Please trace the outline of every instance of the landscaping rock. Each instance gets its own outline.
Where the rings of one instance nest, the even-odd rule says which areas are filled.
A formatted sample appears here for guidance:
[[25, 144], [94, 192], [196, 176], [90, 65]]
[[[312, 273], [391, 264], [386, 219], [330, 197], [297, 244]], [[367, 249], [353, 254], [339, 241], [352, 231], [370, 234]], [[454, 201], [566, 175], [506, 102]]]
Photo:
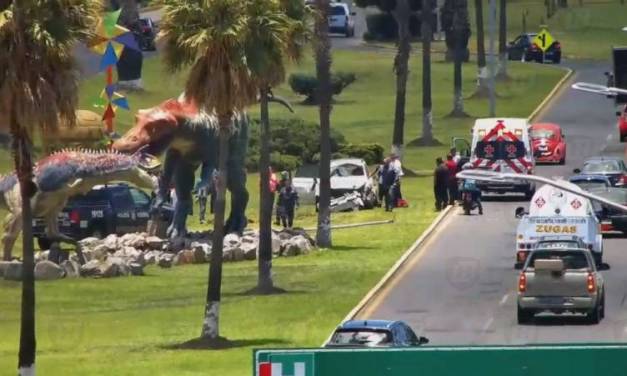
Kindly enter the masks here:
[[144, 275], [144, 267], [142, 264], [136, 263], [131, 263], [127, 266], [129, 266], [131, 275], [134, 276], [140, 276]]
[[103, 241], [102, 240], [95, 237], [89, 237], [81, 240], [78, 242], [85, 248], [94, 248], [99, 245], [103, 243]]
[[34, 270], [34, 275], [36, 280], [54, 280], [63, 278], [65, 273], [64, 269], [58, 265], [50, 261], [42, 261], [36, 264]]
[[143, 254], [144, 265], [156, 264], [157, 261], [161, 254], [161, 252], [159, 251], [148, 251]]
[[145, 234], [135, 233], [124, 234], [120, 240], [121, 244], [125, 246], [142, 249], [145, 248], [147, 243]]
[[46, 251], [40, 251], [36, 252], [34, 257], [35, 263], [46, 260], [48, 260], [49, 250], [44, 250]]
[[106, 246], [109, 250], [113, 251], [117, 250], [118, 246], [118, 239], [117, 235], [113, 234], [109, 234], [103, 241], [102, 244]]
[[181, 265], [190, 264], [194, 263], [195, 259], [195, 252], [192, 250], [183, 250], [177, 253], [175, 265]]
[[145, 239], [147, 247], [152, 250], [162, 250], [167, 241], [158, 237], [154, 236], [150, 236]]
[[0, 278], [4, 277], [6, 269], [10, 266], [8, 265], [13, 261], [0, 261]]
[[244, 259], [249, 260], [255, 260], [257, 257], [257, 253], [258, 245], [257, 243], [243, 242], [240, 246], [240, 250], [241, 249], [244, 255]]
[[285, 256], [296, 256], [296, 255], [309, 253], [312, 247], [308, 239], [303, 236], [299, 235], [288, 240], [285, 244], [283, 254]]
[[[89, 251], [91, 255], [91, 259], [99, 260], [102, 261], [106, 259], [109, 255], [109, 251], [115, 251], [115, 248], [111, 248], [107, 245], [105, 244], [101, 244], [90, 250], [87, 251]], [[82, 252], [85, 253], [85, 251]]]
[[117, 264], [112, 263], [108, 260], [104, 262], [99, 264], [98, 269], [98, 275], [104, 278], [110, 278], [115, 277], [119, 275], [119, 268]]
[[272, 249], [273, 255], [277, 256], [280, 255], [282, 243], [281, 240], [278, 235], [274, 232], [272, 234]]
[[[106, 262], [115, 266], [115, 268], [112, 268], [110, 275], [104, 275], [109, 273], [106, 273], [103, 269], [103, 276], [115, 277], [118, 276], [127, 276], [131, 274], [130, 269], [124, 259], [119, 257], [109, 257]], [[107, 267], [107, 272], [110, 270]]]
[[10, 261], [12, 262], [8, 262], [4, 271], [4, 278], [5, 280], [16, 281], [21, 281], [23, 269], [22, 262], [18, 261]]
[[62, 262], [60, 266], [64, 270], [66, 279], [67, 278], [76, 278], [80, 277], [80, 265], [75, 261], [71, 260], [67, 260]]
[[227, 234], [224, 238], [224, 247], [227, 248], [232, 248], [238, 245], [241, 241], [241, 239], [237, 234], [231, 233], [232, 234]]
[[163, 268], [168, 268], [172, 267], [174, 256], [173, 254], [167, 253], [162, 253], [157, 261], [158, 266], [162, 267]]

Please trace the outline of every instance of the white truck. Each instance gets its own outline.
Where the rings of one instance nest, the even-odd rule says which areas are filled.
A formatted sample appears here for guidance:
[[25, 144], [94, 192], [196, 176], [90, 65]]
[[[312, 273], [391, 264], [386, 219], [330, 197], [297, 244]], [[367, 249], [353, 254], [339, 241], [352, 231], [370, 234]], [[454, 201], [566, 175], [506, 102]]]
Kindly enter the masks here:
[[[474, 168], [506, 173], [533, 174], [535, 162], [529, 136], [529, 124], [526, 118], [484, 118], [476, 120], [472, 130], [472, 138], [470, 146], [470, 162]], [[495, 182], [477, 181], [477, 187], [486, 192], [509, 193], [507, 192], [523, 193], [527, 199], [531, 198], [535, 191], [535, 183], [519, 180]]]
[[[601, 265], [603, 254], [603, 242], [599, 220], [595, 215], [591, 201], [584, 197], [564, 191], [549, 185], [543, 185], [534, 195], [531, 200], [528, 213], [521, 207], [517, 208], [515, 214], [520, 220], [517, 228], [516, 241], [516, 268], [522, 267], [529, 253], [535, 246], [538, 239], [549, 236], [564, 235], [575, 236], [581, 239], [585, 245], [591, 252], [597, 264]], [[576, 191], [582, 191], [579, 187], [571, 183], [564, 181], [560, 183]]]

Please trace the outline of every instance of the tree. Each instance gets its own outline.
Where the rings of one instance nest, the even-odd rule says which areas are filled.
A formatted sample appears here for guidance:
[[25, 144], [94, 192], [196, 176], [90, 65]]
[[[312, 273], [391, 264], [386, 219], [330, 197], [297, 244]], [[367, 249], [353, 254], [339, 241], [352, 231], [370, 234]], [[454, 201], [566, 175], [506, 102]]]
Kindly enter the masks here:
[[433, 35], [432, 28], [432, 16], [430, 11], [434, 8], [433, 0], [422, 0], [422, 23], [421, 28], [423, 61], [422, 68], [422, 108], [423, 112], [422, 121], [422, 136], [419, 144], [427, 146], [436, 143], [432, 132], [433, 126], [432, 103], [431, 80], [431, 43]]
[[475, 0], [475, 10], [477, 41], [477, 66], [478, 70], [477, 79], [477, 89], [475, 93], [476, 96], [488, 96], [489, 86], [487, 77], [486, 56], [485, 48], [484, 31], [483, 8], [483, 0]]
[[454, 0], [452, 21], [450, 36], [452, 39], [451, 44], [453, 48], [454, 64], [454, 98], [453, 109], [450, 116], [457, 117], [465, 117], [469, 116], [464, 111], [462, 85], [462, 66], [467, 48], [468, 41], [470, 36], [470, 26], [467, 0]]
[[320, 181], [318, 209], [318, 219], [316, 241], [320, 247], [327, 248], [332, 247], [331, 228], [330, 195], [330, 165], [331, 155], [330, 132], [330, 117], [332, 109], [331, 100], [331, 52], [331, 46], [328, 27], [329, 0], [315, 0], [315, 6], [318, 12], [315, 17], [314, 32], [314, 48], [317, 78], [319, 82], [318, 88], [320, 129], [320, 152], [319, 175]]
[[507, 61], [508, 57], [507, 46], [507, 0], [500, 0], [499, 11], [499, 69], [497, 75], [497, 77], [501, 79], [505, 79], [508, 77], [507, 70]]
[[411, 50], [411, 35], [409, 27], [410, 17], [412, 13], [420, 9], [420, 0], [358, 0], [354, 2], [358, 7], [365, 8], [369, 6], [376, 6], [380, 11], [391, 14], [396, 22], [398, 31], [397, 50], [393, 65], [396, 76], [396, 93], [392, 147], [392, 151], [398, 155], [402, 155], [402, 151], [404, 144], [404, 133], [406, 106], [406, 97], [407, 83], [409, 72], [409, 61]]
[[[256, 57], [251, 61], [252, 71], [258, 82], [260, 98], [260, 157], [259, 161], [260, 181], [259, 240], [258, 275], [258, 283], [253, 292], [267, 294], [284, 291], [275, 287], [272, 277], [272, 216], [273, 196], [270, 190], [270, 138], [269, 101], [272, 97], [271, 88], [279, 84], [285, 80], [286, 64], [288, 60], [297, 60], [301, 57], [304, 45], [308, 37], [308, 31], [305, 22], [307, 10], [302, 0], [284, 0], [280, 3], [261, 0], [256, 0], [251, 5], [256, 13], [251, 16], [251, 37], [248, 43], [249, 55]], [[259, 44], [266, 47], [262, 49], [258, 49]], [[262, 52], [265, 56], [256, 56]]]
[[32, 232], [32, 214], [30, 201], [37, 189], [33, 179], [32, 151], [33, 140], [37, 132], [43, 139], [57, 127], [60, 121], [74, 124], [78, 89], [78, 69], [73, 57], [73, 49], [77, 42], [89, 40], [96, 25], [101, 4], [91, 0], [76, 0], [64, 3], [62, 7], [56, 2], [13, 0], [2, 0], [0, 6], [0, 111], [9, 115], [9, 128], [12, 138], [12, 152], [22, 200], [23, 256], [21, 319], [18, 369], [19, 375], [34, 375], [36, 350], [35, 321], [34, 248]]
[[[204, 318], [200, 337], [201, 343], [211, 346], [219, 346], [225, 342], [219, 335], [219, 323], [223, 253], [225, 201], [227, 178], [226, 168], [229, 155], [229, 139], [232, 134], [234, 120], [246, 116], [242, 111], [248, 106], [256, 102], [259, 91], [259, 81], [251, 72], [267, 62], [254, 59], [266, 59], [270, 53], [264, 44], [251, 45], [255, 9], [258, 3], [254, 1], [230, 0], [208, 0], [204, 1], [166, 0], [161, 30], [164, 39], [163, 56], [165, 64], [170, 70], [177, 71], [186, 66], [191, 66], [185, 87], [185, 96], [207, 111], [215, 113], [218, 119], [219, 144], [218, 175], [216, 182], [216, 197], [214, 209], [214, 230]], [[284, 34], [272, 34], [264, 36], [270, 40], [275, 38], [282, 40]], [[273, 5], [273, 0], [264, 2]]]

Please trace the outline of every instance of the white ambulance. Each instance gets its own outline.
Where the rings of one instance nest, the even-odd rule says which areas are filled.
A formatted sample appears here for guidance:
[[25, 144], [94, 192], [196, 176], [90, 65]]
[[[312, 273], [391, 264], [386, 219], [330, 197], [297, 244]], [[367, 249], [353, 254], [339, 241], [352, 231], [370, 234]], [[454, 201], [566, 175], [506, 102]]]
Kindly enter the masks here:
[[[521, 219], [518, 225], [516, 239], [516, 267], [522, 266], [528, 254], [534, 247], [538, 239], [557, 236], [570, 236], [579, 238], [592, 253], [598, 265], [602, 264], [603, 246], [600, 223], [594, 212], [591, 200], [576, 194], [570, 193], [549, 185], [545, 185], [539, 188], [531, 200], [528, 213], [524, 213], [524, 209], [519, 207], [516, 211], [516, 216]], [[576, 191], [582, 191], [579, 187], [569, 182], [562, 181], [559, 183]]]
[[[506, 173], [534, 174], [535, 162], [530, 142], [527, 119], [521, 118], [484, 118], [476, 120], [472, 130], [471, 152], [469, 162], [477, 169], [483, 169]], [[484, 192], [496, 192], [501, 193], [514, 192], [523, 193], [527, 199], [531, 198], [535, 191], [535, 183], [517, 180], [513, 181], [491, 182], [481, 181], [476, 185]]]

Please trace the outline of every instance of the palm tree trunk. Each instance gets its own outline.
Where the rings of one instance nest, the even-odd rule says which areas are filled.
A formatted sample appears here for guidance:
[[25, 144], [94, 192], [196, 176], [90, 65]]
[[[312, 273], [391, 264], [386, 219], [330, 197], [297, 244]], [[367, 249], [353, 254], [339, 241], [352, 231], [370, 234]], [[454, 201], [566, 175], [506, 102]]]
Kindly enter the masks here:
[[260, 159], [259, 163], [260, 179], [260, 202], [259, 225], [258, 279], [257, 293], [269, 293], [273, 291], [274, 287], [272, 276], [272, 216], [273, 198], [269, 188], [270, 180], [270, 139], [269, 106], [268, 99], [269, 91], [267, 87], [263, 87], [260, 91], [260, 115], [261, 119], [260, 136]]
[[484, 95], [488, 96], [489, 89], [488, 74], [487, 70], [485, 46], [484, 33], [483, 4], [483, 0], [475, 0], [475, 8], [477, 43], [477, 66], [478, 70], [477, 79], [477, 90], [475, 95], [483, 96]]
[[431, 43], [432, 37], [431, 16], [430, 12], [432, 8], [431, 5], [431, 0], [422, 0], [422, 23], [421, 27], [423, 64], [422, 69], [422, 108], [423, 112], [422, 121], [422, 141], [424, 145], [430, 145], [433, 141], [433, 135], [432, 130], [433, 126], [432, 121], [431, 71]]
[[393, 14], [398, 26], [398, 45], [397, 54], [394, 61], [394, 68], [396, 75], [396, 93], [395, 112], [393, 136], [392, 148], [392, 152], [397, 155], [402, 156], [404, 141], [405, 109], [406, 105], [406, 90], [409, 70], [408, 66], [411, 49], [409, 27], [409, 20], [410, 10], [407, 0], [397, 0], [395, 9]]
[[454, 117], [464, 117], [468, 115], [464, 111], [462, 87], [462, 72], [463, 52], [463, 48], [460, 47], [458, 42], [454, 51], [454, 98], [453, 109], [450, 115]]
[[32, 163], [30, 149], [30, 141], [28, 136], [18, 123], [16, 111], [16, 106], [12, 105], [10, 116], [10, 127], [13, 139], [12, 144], [15, 168], [18, 176], [21, 197], [23, 258], [21, 316], [20, 339], [18, 362], [18, 375], [23, 376], [35, 375], [36, 340], [35, 333], [35, 290], [34, 267], [34, 245], [32, 233], [32, 220], [31, 199], [35, 193], [35, 187], [32, 181]]
[[507, 0], [500, 0], [499, 13], [499, 70], [496, 78], [503, 79], [508, 79], [507, 68], [507, 4]]
[[316, 0], [316, 8], [320, 10], [320, 14], [316, 17], [315, 26], [315, 52], [317, 77], [319, 82], [317, 98], [319, 102], [320, 136], [320, 164], [319, 168], [320, 186], [318, 220], [316, 239], [319, 247], [328, 248], [332, 247], [331, 230], [330, 191], [330, 163], [331, 155], [330, 132], [331, 94], [330, 71], [331, 66], [330, 41], [328, 33], [328, 20], [329, 0]]
[[219, 116], [219, 137], [218, 176], [216, 184], [216, 197], [214, 205], [214, 226], [206, 302], [204, 317], [201, 335], [201, 339], [216, 340], [219, 338], [219, 315], [221, 295], [222, 265], [223, 261], [223, 244], [225, 228], [224, 222], [226, 201], [225, 201], [227, 181], [227, 163], [229, 156], [229, 138], [231, 134], [232, 120], [231, 114], [223, 114]]

